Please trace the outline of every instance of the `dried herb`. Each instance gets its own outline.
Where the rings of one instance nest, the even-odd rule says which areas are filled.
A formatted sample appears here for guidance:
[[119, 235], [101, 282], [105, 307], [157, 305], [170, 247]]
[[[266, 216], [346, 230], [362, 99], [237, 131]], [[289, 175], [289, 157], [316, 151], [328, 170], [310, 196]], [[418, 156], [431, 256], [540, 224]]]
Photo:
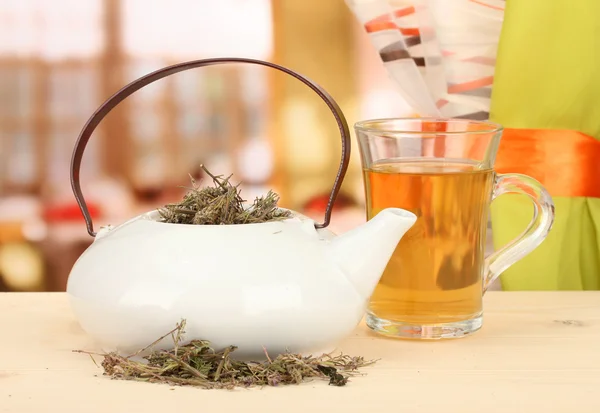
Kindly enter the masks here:
[[[353, 357], [345, 355], [334, 356], [327, 354], [317, 357], [285, 353], [272, 359], [265, 350], [267, 360], [262, 362], [247, 362], [231, 359], [236, 347], [230, 346], [220, 351], [215, 351], [206, 340], [194, 340], [185, 345], [181, 345], [183, 339], [185, 324], [185, 319], [172, 330], [147, 347], [129, 356], [122, 356], [114, 352], [99, 354], [76, 350], [76, 352], [103, 356], [102, 366], [106, 375], [114, 379], [141, 381], [186, 386], [194, 386], [206, 389], [264, 386], [299, 384], [311, 378], [328, 379], [330, 385], [345, 386], [350, 376], [358, 374], [358, 369], [372, 364], [376, 361], [366, 361], [361, 357]], [[154, 346], [168, 336], [173, 337], [174, 347], [169, 350], [154, 350]], [[149, 351], [142, 361], [134, 360], [134, 357]]]
[[267, 195], [256, 199], [252, 205], [247, 206], [245, 201], [240, 195], [239, 184], [234, 186], [230, 182], [232, 175], [224, 179], [221, 175], [216, 176], [209, 172], [205, 166], [201, 166], [205, 173], [212, 178], [214, 186], [201, 188], [190, 175], [192, 186], [181, 202], [174, 204], [169, 204], [160, 209], [161, 221], [167, 223], [202, 225], [214, 225], [237, 224], [260, 223], [284, 219], [291, 215], [290, 211], [278, 209], [279, 196], [271, 190]]

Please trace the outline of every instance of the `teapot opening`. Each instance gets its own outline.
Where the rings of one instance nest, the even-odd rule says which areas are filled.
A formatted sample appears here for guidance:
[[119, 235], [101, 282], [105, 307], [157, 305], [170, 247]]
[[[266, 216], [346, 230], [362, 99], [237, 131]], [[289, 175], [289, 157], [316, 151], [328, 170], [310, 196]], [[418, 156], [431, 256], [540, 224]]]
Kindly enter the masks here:
[[174, 225], [192, 227], [228, 227], [251, 226], [257, 226], [276, 223], [279, 222], [287, 222], [299, 219], [302, 216], [294, 211], [283, 208], [276, 208], [279, 212], [289, 211], [288, 215], [279, 219], [262, 222], [236, 223], [232, 224], [226, 224], [222, 223], [216, 224], [208, 223], [198, 224], [188, 223], [164, 222], [163, 217], [158, 209], [153, 210], [142, 214], [139, 218], [144, 220], [153, 222], [158, 224], [169, 225]]
[[265, 195], [258, 197], [251, 203], [241, 197], [240, 184], [234, 185], [229, 181], [233, 174], [224, 179], [222, 175], [213, 175], [204, 165], [200, 165], [204, 172], [212, 178], [213, 184], [203, 186], [197, 183], [194, 178], [190, 176], [192, 186], [188, 190], [183, 199], [178, 202], [165, 205], [157, 210], [161, 218], [160, 222], [196, 225], [237, 225], [251, 223], [263, 223], [283, 220], [291, 215], [291, 211], [280, 208], [278, 204], [280, 196], [271, 189]]

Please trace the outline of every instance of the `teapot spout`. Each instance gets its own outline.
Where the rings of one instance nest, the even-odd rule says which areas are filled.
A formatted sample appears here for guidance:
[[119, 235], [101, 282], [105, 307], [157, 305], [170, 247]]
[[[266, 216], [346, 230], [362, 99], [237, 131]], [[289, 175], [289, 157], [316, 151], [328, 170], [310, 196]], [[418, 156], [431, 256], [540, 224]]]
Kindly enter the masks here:
[[330, 245], [330, 253], [334, 261], [343, 273], [354, 286], [359, 295], [366, 299], [371, 296], [400, 240], [416, 221], [416, 215], [408, 211], [397, 208], [388, 208], [383, 210], [366, 223], [335, 238]]

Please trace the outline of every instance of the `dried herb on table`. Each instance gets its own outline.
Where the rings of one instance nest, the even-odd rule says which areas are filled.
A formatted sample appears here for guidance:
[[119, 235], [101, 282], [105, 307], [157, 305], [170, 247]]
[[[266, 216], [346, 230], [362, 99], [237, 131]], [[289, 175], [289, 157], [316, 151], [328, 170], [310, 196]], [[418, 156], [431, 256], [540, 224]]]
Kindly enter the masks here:
[[[231, 346], [216, 352], [207, 341], [195, 340], [185, 345], [181, 345], [185, 326], [185, 319], [171, 331], [147, 347], [130, 356], [122, 356], [114, 352], [96, 355], [103, 356], [102, 366], [105, 374], [114, 379], [141, 381], [187, 386], [194, 386], [206, 389], [265, 386], [299, 384], [311, 378], [328, 379], [330, 385], [345, 386], [350, 376], [358, 374], [360, 368], [373, 364], [376, 361], [366, 361], [361, 357], [353, 357], [345, 355], [334, 356], [326, 354], [319, 357], [305, 356], [288, 353], [282, 354], [272, 359], [265, 350], [267, 360], [263, 362], [246, 362], [232, 359], [231, 355], [235, 352], [236, 346]], [[173, 337], [174, 347], [169, 350], [153, 350], [154, 346], [168, 336]], [[138, 361], [133, 358], [149, 350], [149, 354], [143, 357], [144, 361]], [[88, 353], [77, 349], [76, 352]]]
[[246, 207], [245, 200], [240, 197], [239, 184], [235, 186], [230, 183], [231, 175], [226, 178], [214, 175], [207, 170], [205, 166], [201, 166], [205, 173], [212, 178], [214, 186], [201, 188], [191, 176], [192, 187], [180, 203], [165, 205], [159, 212], [163, 222], [169, 223], [203, 225], [238, 224], [259, 223], [283, 219], [291, 215], [290, 211], [279, 209], [277, 205], [280, 196], [270, 190], [267, 195], [256, 199], [252, 205]]

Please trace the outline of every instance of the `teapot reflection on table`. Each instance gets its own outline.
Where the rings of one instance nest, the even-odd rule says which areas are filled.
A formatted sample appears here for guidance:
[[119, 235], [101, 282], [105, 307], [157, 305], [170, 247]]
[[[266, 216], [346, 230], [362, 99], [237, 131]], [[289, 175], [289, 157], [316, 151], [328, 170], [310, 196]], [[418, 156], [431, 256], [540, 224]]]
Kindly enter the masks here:
[[[185, 318], [185, 340], [201, 339], [210, 341], [215, 349], [235, 344], [237, 357], [264, 355], [264, 348], [272, 355], [286, 352], [303, 353], [330, 351], [357, 326], [365, 312], [368, 301], [400, 239], [416, 221], [416, 216], [408, 211], [392, 208], [384, 210], [368, 222], [337, 237], [328, 228], [331, 211], [349, 162], [349, 132], [343, 114], [330, 95], [313, 82], [284, 67], [258, 60], [233, 58], [220, 58], [193, 61], [164, 68], [132, 82], [110, 98], [97, 110], [84, 127], [74, 148], [71, 176], [73, 191], [85, 218], [88, 231], [96, 239], [73, 266], [67, 288], [73, 310], [83, 329], [102, 346], [128, 352], [144, 348]], [[163, 223], [157, 210], [142, 214], [116, 227], [108, 226], [95, 233], [79, 183], [79, 172], [84, 149], [93, 131], [103, 118], [121, 101], [144, 86], [171, 74], [189, 69], [213, 64], [234, 62], [258, 64], [280, 70], [302, 81], [322, 98], [335, 116], [342, 138], [342, 160], [322, 225], [294, 211], [288, 219], [255, 224], [227, 225], [192, 225]], [[156, 348], [167, 348], [173, 345], [165, 340]]]

